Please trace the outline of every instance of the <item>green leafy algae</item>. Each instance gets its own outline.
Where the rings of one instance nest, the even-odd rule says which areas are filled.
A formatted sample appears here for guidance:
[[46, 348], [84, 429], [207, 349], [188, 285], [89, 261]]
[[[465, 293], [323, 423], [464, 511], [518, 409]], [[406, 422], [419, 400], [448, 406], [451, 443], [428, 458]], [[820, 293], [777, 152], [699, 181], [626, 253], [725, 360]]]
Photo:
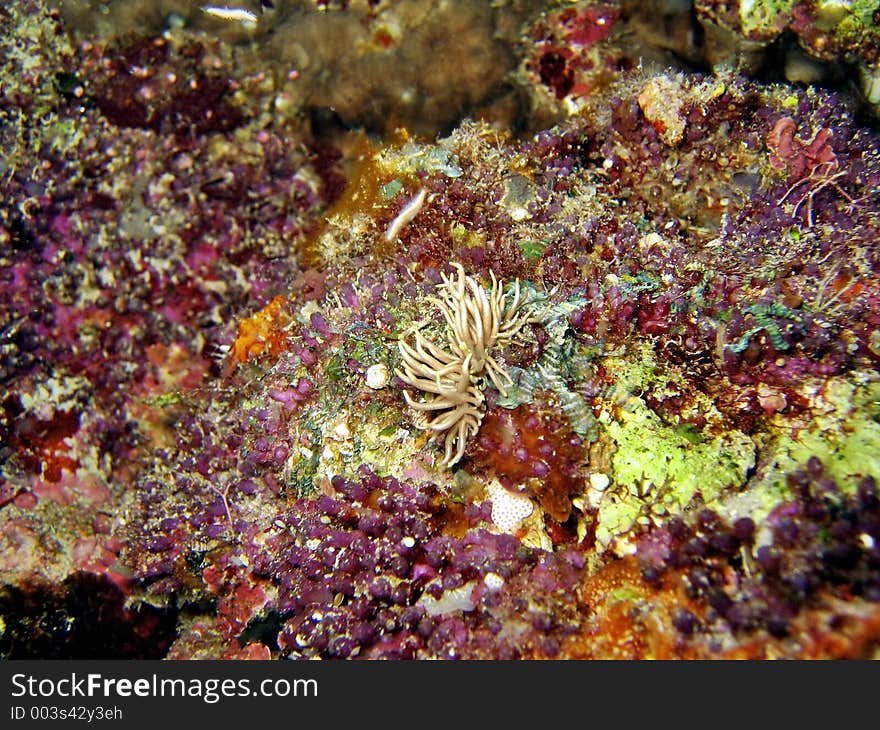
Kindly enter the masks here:
[[524, 258], [528, 261], [536, 261], [542, 256], [550, 242], [550, 239], [542, 239], [538, 240], [524, 240], [517, 243]]
[[741, 431], [733, 430], [710, 437], [702, 437], [695, 443], [696, 432], [671, 427], [662, 423], [659, 417], [639, 399], [633, 399], [621, 419], [607, 424], [606, 430], [618, 448], [612, 460], [615, 480], [635, 494], [660, 488], [681, 508], [687, 506], [699, 490], [705, 501], [716, 499], [728, 486], [741, 486], [754, 463], [755, 446], [750, 437]]
[[[602, 363], [614, 372], [616, 384], [603, 400], [615, 405], [602, 413], [599, 420], [604, 434], [615, 447], [611, 462], [613, 485], [602, 498], [598, 508], [596, 536], [600, 545], [607, 546], [633, 529], [640, 520], [650, 519], [653, 514], [681, 513], [699, 495], [705, 503], [716, 501], [731, 490], [742, 488], [755, 464], [757, 447], [749, 435], [735, 428], [726, 427], [720, 413], [706, 396], [696, 396], [699, 408], [707, 417], [707, 427], [701, 430], [686, 422], [667, 422], [651, 409], [641, 394], [651, 391], [659, 395], [676, 392], [685, 387], [682, 374], [672, 368], [660, 368], [648, 343], [626, 357], [607, 357]], [[625, 553], [625, 541], [616, 547]]]
[[835, 481], [844, 492], [852, 492], [863, 477], [872, 476], [880, 482], [880, 380], [859, 380], [853, 376], [830, 379], [813, 397], [811, 420], [805, 422], [785, 424], [780, 418], [780, 428], [774, 430], [761, 450], [762, 454], [755, 477], [748, 487], [758, 516], [768, 513], [772, 508], [792, 495], [786, 481], [786, 475], [804, 466], [812, 455], [822, 460], [825, 473]]

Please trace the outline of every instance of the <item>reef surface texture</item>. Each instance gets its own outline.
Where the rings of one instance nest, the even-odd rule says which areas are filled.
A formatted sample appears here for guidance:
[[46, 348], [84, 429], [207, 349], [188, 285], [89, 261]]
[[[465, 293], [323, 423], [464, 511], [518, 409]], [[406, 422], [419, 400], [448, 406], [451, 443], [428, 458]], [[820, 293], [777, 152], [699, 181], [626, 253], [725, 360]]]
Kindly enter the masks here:
[[877, 125], [880, 20], [875, 2], [734, 2], [242, 1], [234, 18], [205, 3], [20, 0], [0, 13], [0, 426], [0, 657], [491, 659], [874, 657], [880, 640], [880, 154]]

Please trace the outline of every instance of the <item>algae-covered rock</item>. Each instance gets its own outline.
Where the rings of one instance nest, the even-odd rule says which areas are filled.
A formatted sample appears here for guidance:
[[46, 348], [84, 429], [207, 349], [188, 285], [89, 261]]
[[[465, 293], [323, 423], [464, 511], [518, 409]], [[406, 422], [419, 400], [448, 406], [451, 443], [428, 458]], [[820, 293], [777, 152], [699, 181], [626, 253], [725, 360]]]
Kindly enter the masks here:
[[[877, 133], [842, 84], [830, 89], [745, 74], [798, 51], [836, 72], [875, 67], [873, 29], [864, 3], [496, 3], [246, 2], [234, 7], [188, 2], [67, 3], [60, 15], [31, 0], [0, 12], [11, 30], [0, 42], [0, 181], [0, 574], [0, 656], [64, 656], [71, 634], [89, 654], [185, 658], [394, 659], [869, 657], [880, 636], [880, 464], [880, 314]], [[159, 628], [155, 645], [144, 645], [144, 621]]]

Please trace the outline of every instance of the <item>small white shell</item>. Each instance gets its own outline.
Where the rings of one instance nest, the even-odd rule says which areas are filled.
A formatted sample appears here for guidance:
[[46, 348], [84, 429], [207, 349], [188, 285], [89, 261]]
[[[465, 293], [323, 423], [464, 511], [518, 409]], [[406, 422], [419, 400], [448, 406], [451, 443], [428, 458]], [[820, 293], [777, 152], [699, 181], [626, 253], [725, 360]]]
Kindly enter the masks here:
[[378, 390], [384, 388], [388, 383], [390, 379], [390, 375], [389, 368], [384, 363], [378, 363], [368, 367], [365, 374], [365, 380], [366, 384], [369, 388]]
[[610, 478], [605, 473], [592, 473], [589, 478], [590, 484], [593, 489], [597, 491], [604, 491], [610, 484]]
[[497, 573], [493, 572], [489, 572], [484, 577], [483, 581], [487, 589], [491, 592], [495, 592], [501, 589], [505, 583], [505, 579]]
[[872, 68], [866, 65], [859, 65], [859, 69], [862, 92], [867, 102], [872, 105], [880, 104], [880, 68]]

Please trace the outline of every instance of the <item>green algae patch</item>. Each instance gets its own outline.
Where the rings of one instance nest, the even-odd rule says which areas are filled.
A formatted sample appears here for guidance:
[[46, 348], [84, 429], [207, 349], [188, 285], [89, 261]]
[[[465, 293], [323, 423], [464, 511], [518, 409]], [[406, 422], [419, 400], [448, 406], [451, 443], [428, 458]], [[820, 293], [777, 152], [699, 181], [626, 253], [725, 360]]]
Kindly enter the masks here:
[[457, 178], [463, 174], [456, 155], [442, 144], [438, 145], [423, 144], [413, 141], [408, 141], [399, 146], [389, 146], [376, 155], [376, 162], [380, 168], [391, 174], [414, 178], [419, 172], [433, 173], [438, 172], [450, 178]]
[[740, 3], [739, 18], [743, 34], [749, 37], [765, 37], [772, 38], [778, 35], [782, 30], [794, 4], [793, 0], [755, 0], [757, 1]]
[[844, 492], [852, 492], [863, 477], [871, 476], [880, 482], [880, 380], [867, 380], [851, 377], [831, 379], [812, 396], [812, 418], [801, 426], [785, 424], [763, 448], [759, 467], [750, 489], [762, 497], [763, 511], [767, 512], [776, 504], [792, 495], [786, 483], [786, 475], [803, 467], [811, 456], [816, 456], [822, 461], [826, 475], [833, 479]]
[[341, 401], [321, 412], [319, 434], [315, 440], [312, 480], [315, 485], [329, 484], [336, 475], [356, 480], [360, 468], [366, 465], [380, 477], [393, 476], [402, 479], [424, 451], [427, 436], [406, 426], [401, 410], [391, 406], [381, 397], [374, 400]]
[[642, 518], [649, 519], [652, 514], [681, 513], [699, 493], [705, 503], [715, 501], [729, 489], [742, 487], [755, 463], [755, 444], [747, 434], [733, 429], [707, 438], [689, 430], [666, 425], [639, 399], [631, 398], [620, 419], [606, 424], [605, 429], [617, 449], [612, 458], [612, 469], [615, 486], [613, 492], [600, 502], [597, 520], [597, 542], [608, 546], [614, 537], [629, 532]]
[[546, 250], [551, 240], [549, 239], [520, 240], [517, 244], [523, 256], [527, 261], [532, 262], [539, 260]]
[[636, 493], [649, 493], [659, 489], [667, 495], [666, 501], [682, 508], [689, 504], [698, 491], [706, 502], [716, 499], [728, 486], [738, 487], [745, 483], [748, 472], [755, 464], [755, 446], [751, 438], [742, 432], [734, 430], [695, 442], [694, 432], [665, 425], [645, 404], [637, 400], [633, 408], [625, 412], [622, 420], [607, 425], [607, 432], [617, 446], [612, 462], [615, 481]]
[[[609, 547], [617, 536], [623, 536], [634, 527], [641, 510], [641, 505], [637, 499], [619, 499], [613, 494], [603, 500], [597, 517], [596, 538], [597, 544], [604, 548]], [[624, 554], [632, 551], [625, 547], [619, 547], [617, 553]]]
[[470, 229], [460, 223], [452, 223], [449, 228], [449, 233], [456, 247], [460, 249], [481, 249], [487, 247], [487, 242], [484, 236], [479, 232]]
[[391, 476], [402, 478], [409, 467], [418, 460], [424, 449], [422, 434], [400, 425], [399, 418], [391, 417], [397, 414], [391, 409], [386, 409], [383, 415], [365, 421], [355, 434], [355, 442], [359, 459], [347, 466], [353, 476], [362, 462], [368, 464], [377, 475], [384, 477]]
[[854, 47], [876, 41], [878, 34], [878, 25], [875, 19], [878, 4], [873, 0], [856, 0], [845, 4], [836, 0], [832, 2], [819, 0], [816, 5], [815, 12], [815, 21], [817, 29], [831, 33], [837, 42], [845, 48]]
[[607, 547], [616, 542], [615, 549], [620, 553], [628, 552], [626, 540], [619, 540], [639, 524], [650, 524], [655, 516], [681, 513], [699, 495], [705, 503], [715, 502], [732, 489], [739, 489], [745, 484], [756, 462], [756, 445], [749, 435], [739, 430], [725, 427], [722, 417], [706, 395], [685, 406], [690, 413], [696, 410], [707, 417], [707, 427], [699, 430], [685, 421], [663, 420], [641, 397], [631, 394], [651, 391], [655, 396], [680, 393], [684, 387], [684, 376], [676, 370], [660, 368], [650, 346], [645, 346], [627, 359], [613, 357], [603, 360], [615, 375], [615, 385], [610, 394], [612, 406], [599, 416], [604, 435], [614, 447], [611, 463], [613, 485], [599, 502], [596, 532], [597, 543]]
[[682, 393], [685, 378], [674, 369], [660, 367], [649, 346], [623, 357], [607, 357], [602, 362], [614, 376], [614, 386], [606, 396], [606, 409], [599, 418], [604, 433], [616, 449], [611, 457], [612, 485], [598, 504], [595, 535], [600, 545], [628, 552], [628, 534], [639, 525], [648, 526], [658, 516], [681, 513], [698, 498], [730, 519], [747, 514], [759, 524], [775, 507], [793, 497], [785, 476], [802, 468], [813, 455], [822, 461], [826, 475], [835, 481], [844, 492], [852, 492], [863, 477], [871, 476], [880, 481], [880, 378], [856, 374], [813, 385], [803, 394], [810, 404], [805, 414], [779, 413], [755, 436], [725, 426], [723, 419], [711, 403], [703, 402], [700, 395], [682, 413], [698, 412], [708, 420], [702, 431], [668, 416], [661, 418], [640, 395], [649, 391], [656, 400]]

